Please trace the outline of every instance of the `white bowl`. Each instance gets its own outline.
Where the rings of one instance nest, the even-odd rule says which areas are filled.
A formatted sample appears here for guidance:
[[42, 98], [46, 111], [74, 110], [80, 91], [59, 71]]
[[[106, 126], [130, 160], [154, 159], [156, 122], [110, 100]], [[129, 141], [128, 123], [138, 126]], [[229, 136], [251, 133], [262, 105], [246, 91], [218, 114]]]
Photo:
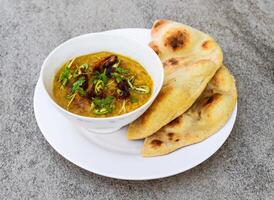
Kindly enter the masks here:
[[[69, 40], [60, 45], [50, 53], [43, 63], [40, 75], [43, 87], [46, 91], [49, 100], [54, 104], [55, 108], [78, 127], [92, 132], [101, 133], [107, 133], [115, 131], [132, 122], [144, 113], [156, 98], [163, 84], [164, 74], [162, 63], [156, 53], [149, 47], [134, 40], [118, 36], [112, 36], [102, 33], [92, 33], [90, 34], [82, 35]], [[74, 57], [91, 53], [101, 52], [99, 51], [107, 51], [117, 53], [131, 58], [139, 62], [147, 71], [151, 77], [154, 85], [152, 94], [149, 100], [143, 105], [135, 110], [125, 114], [117, 116], [104, 118], [100, 118], [86, 117], [75, 114], [68, 111], [59, 106], [53, 99], [53, 95], [52, 90], [54, 77], [61, 65], [68, 60]]]

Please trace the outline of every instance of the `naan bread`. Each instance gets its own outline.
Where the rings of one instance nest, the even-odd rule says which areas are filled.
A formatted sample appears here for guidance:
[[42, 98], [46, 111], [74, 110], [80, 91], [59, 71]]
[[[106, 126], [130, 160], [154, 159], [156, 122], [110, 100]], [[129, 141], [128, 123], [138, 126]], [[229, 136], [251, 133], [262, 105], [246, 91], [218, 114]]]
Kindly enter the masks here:
[[154, 23], [151, 31], [152, 41], [150, 45], [160, 57], [164, 64], [165, 76], [164, 85], [157, 98], [151, 106], [142, 116], [132, 123], [130, 125], [128, 131], [128, 139], [141, 139], [149, 136], [186, 111], [200, 95], [205, 88], [207, 84], [221, 65], [223, 59], [223, 55], [221, 49], [212, 37], [206, 34], [190, 27], [179, 23], [167, 20], [159, 20]]
[[174, 151], [182, 147], [203, 141], [215, 133], [226, 123], [234, 109], [237, 98], [237, 93], [234, 79], [226, 67], [222, 66], [217, 72], [213, 78], [209, 83], [203, 93], [191, 107], [188, 111], [183, 114], [161, 129], [151, 136], [145, 139], [142, 151], [142, 155], [146, 157], [163, 155]]
[[151, 36], [152, 40], [149, 45], [158, 55], [162, 61], [166, 61], [167, 59], [179, 57], [183, 57], [190, 61], [195, 61], [203, 59], [207, 59], [211, 60], [220, 66], [223, 60], [222, 50], [212, 37], [198, 30], [186, 25], [176, 22], [162, 19], [155, 21], [151, 30]]

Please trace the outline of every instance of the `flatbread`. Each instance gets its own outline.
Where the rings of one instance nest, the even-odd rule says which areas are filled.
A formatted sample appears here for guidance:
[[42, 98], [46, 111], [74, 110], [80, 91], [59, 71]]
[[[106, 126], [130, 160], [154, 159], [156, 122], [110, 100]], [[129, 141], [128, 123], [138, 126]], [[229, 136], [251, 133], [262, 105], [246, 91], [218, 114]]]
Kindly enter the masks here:
[[157, 20], [154, 24], [151, 31], [152, 41], [150, 45], [160, 57], [164, 64], [165, 76], [164, 85], [155, 101], [145, 113], [135, 121], [129, 125], [128, 134], [128, 139], [142, 139], [151, 135], [186, 111], [200, 95], [210, 80], [221, 65], [223, 58], [222, 50], [214, 40], [213, 38], [206, 34], [190, 27], [179, 23], [167, 20]]
[[142, 151], [142, 155], [146, 157], [164, 155], [174, 151], [182, 147], [203, 141], [215, 133], [226, 123], [234, 109], [237, 98], [237, 93], [234, 79], [226, 67], [222, 66], [217, 72], [211, 81], [210, 81], [205, 90], [189, 110], [149, 137], [145, 139]]
[[207, 34], [200, 31], [189, 26], [176, 22], [168, 20], [162, 19], [154, 22], [153, 26], [151, 30], [151, 36], [152, 40], [149, 45], [158, 55], [163, 62], [171, 58], [183, 57], [194, 62], [198, 60], [205, 59], [211, 60], [220, 66], [223, 60], [222, 50], [213, 38]]

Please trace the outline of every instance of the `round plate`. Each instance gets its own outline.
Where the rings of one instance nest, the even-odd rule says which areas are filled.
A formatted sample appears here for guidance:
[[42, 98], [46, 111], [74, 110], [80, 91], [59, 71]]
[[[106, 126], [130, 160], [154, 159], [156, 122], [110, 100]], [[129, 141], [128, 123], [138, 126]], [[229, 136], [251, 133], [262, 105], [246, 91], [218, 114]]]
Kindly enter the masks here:
[[[237, 109], [236, 105], [232, 115], [223, 128], [215, 134], [203, 142], [185, 147], [167, 155], [149, 158], [145, 158], [141, 157], [140, 152], [143, 142], [141, 141], [128, 141], [126, 137], [127, 127], [124, 128], [114, 133], [104, 135], [94, 134], [79, 130], [70, 123], [63, 115], [59, 113], [53, 105], [47, 100], [45, 92], [42, 88], [41, 82], [39, 79], [35, 89], [34, 98], [34, 111], [38, 126], [46, 139], [55, 150], [69, 161], [91, 172], [105, 176], [119, 179], [134, 180], [144, 180], [160, 178], [174, 175], [192, 168], [204, 161], [217, 151], [225, 141], [229, 135], [231, 131], [236, 118]], [[105, 32], [106, 34], [121, 35], [125, 37], [129, 37], [143, 43], [148, 44], [150, 40], [150, 29], [118, 29]]]

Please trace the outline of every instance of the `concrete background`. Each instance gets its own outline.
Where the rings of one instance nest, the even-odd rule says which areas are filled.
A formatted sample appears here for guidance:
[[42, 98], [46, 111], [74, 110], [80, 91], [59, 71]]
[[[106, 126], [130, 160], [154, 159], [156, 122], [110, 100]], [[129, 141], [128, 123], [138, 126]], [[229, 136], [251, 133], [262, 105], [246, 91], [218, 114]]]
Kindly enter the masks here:
[[[0, 0], [0, 184], [0, 199], [118, 199], [222, 199], [274, 199], [274, 81], [274, 0], [237, 0], [233, 1], [195, 0], [181, 1], [177, 0], [145, 1], [112, 0], [88, 1], [74, 0], [68, 1], [48, 0], [44, 1], [40, 0], [19, 1], [13, 0]], [[188, 24], [214, 36], [224, 50], [224, 62], [234, 74], [237, 81], [239, 96], [238, 103], [239, 109], [237, 121], [230, 137], [218, 152], [205, 162], [193, 169], [175, 176], [158, 180], [137, 182], [116, 180], [96, 175], [79, 168], [64, 159], [51, 148], [40, 132], [35, 120], [33, 110], [33, 94], [42, 62], [52, 49], [69, 38], [86, 33], [111, 29], [134, 27], [143, 27], [150, 28], [156, 18], [168, 18]]]

